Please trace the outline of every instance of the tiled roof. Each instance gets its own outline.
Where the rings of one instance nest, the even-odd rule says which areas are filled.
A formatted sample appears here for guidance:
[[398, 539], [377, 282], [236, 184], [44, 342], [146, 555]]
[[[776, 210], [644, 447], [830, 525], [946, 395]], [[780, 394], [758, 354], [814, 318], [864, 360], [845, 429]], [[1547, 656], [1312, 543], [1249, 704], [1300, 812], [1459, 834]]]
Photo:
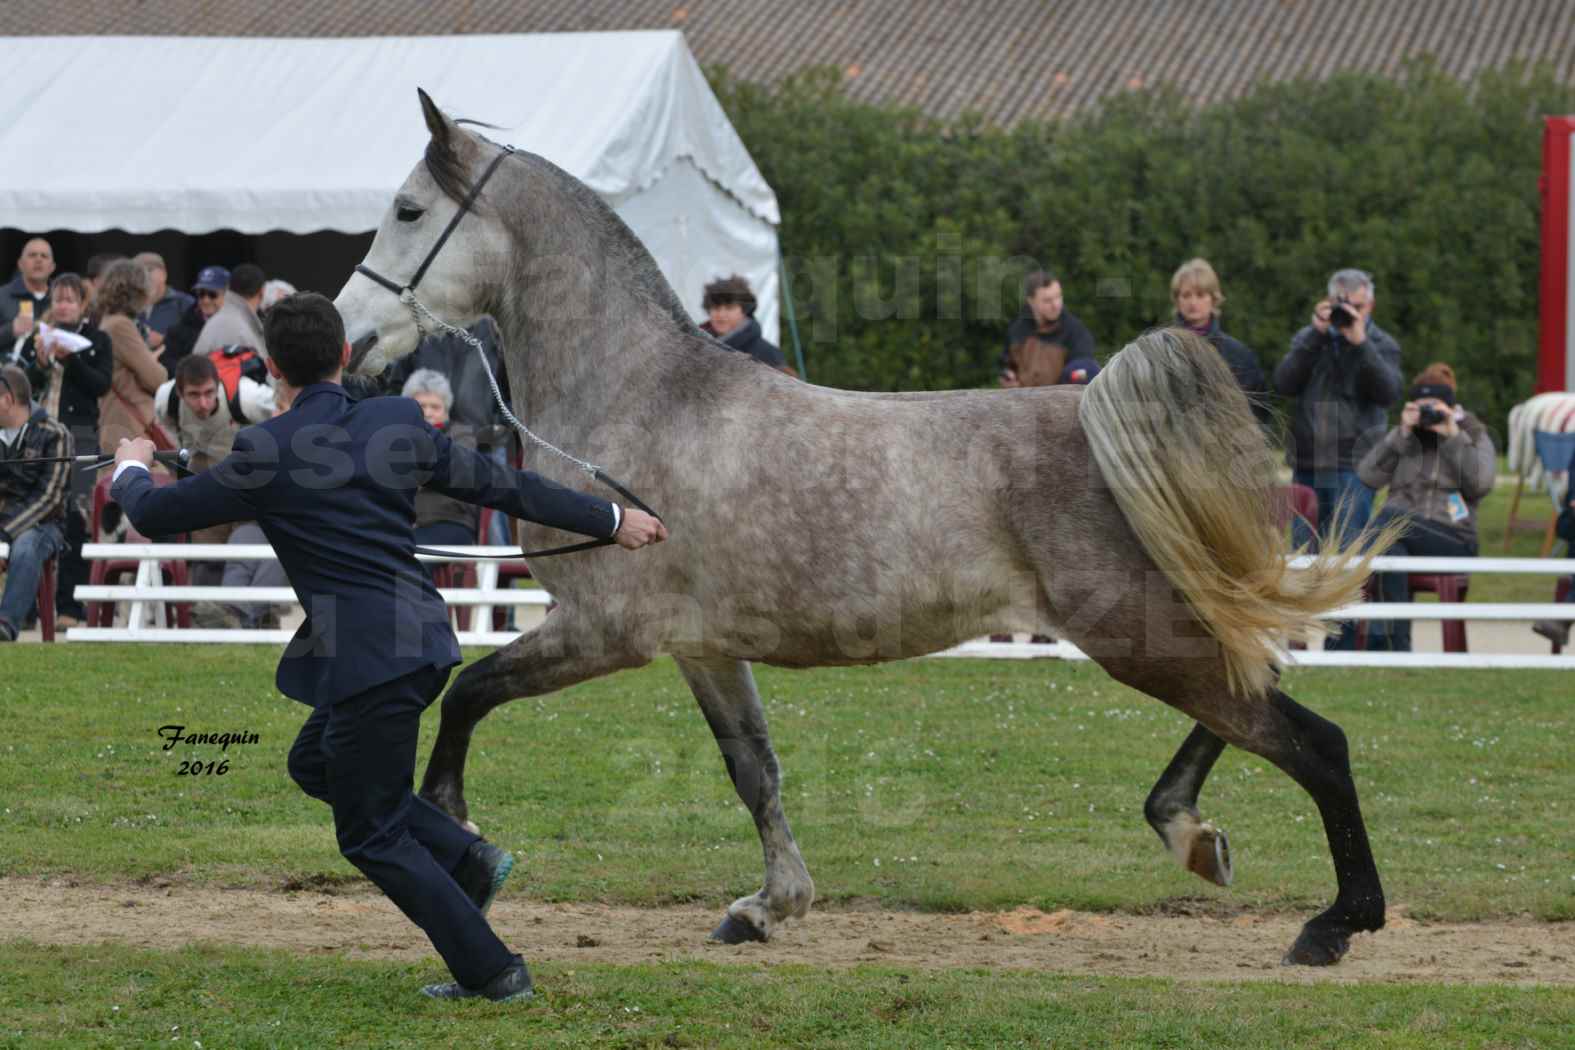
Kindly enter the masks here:
[[1446, 72], [1462, 78], [1513, 59], [1546, 60], [1565, 83], [1575, 78], [1575, 4], [1568, 0], [988, 0], [559, 0], [276, 0], [255, 6], [199, 0], [53, 0], [46, 4], [8, 5], [4, 33], [27, 35], [361, 36], [681, 29], [702, 65], [721, 64], [742, 79], [771, 83], [808, 66], [831, 65], [843, 70], [850, 98], [911, 106], [945, 119], [972, 110], [999, 124], [1069, 114], [1110, 93], [1169, 81], [1199, 103], [1237, 96], [1261, 78], [1321, 77], [1347, 69], [1395, 73], [1405, 59], [1431, 53]]

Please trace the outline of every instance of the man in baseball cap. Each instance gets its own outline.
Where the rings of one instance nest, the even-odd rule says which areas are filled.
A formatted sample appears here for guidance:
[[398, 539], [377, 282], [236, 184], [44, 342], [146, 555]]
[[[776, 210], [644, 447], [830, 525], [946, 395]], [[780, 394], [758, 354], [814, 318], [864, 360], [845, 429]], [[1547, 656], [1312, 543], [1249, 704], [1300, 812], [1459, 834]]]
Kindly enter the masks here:
[[200, 270], [192, 288], [195, 302], [166, 333], [164, 347], [160, 359], [172, 377], [180, 360], [191, 353], [205, 324], [223, 305], [228, 287], [230, 275], [226, 268], [219, 266], [207, 266]]

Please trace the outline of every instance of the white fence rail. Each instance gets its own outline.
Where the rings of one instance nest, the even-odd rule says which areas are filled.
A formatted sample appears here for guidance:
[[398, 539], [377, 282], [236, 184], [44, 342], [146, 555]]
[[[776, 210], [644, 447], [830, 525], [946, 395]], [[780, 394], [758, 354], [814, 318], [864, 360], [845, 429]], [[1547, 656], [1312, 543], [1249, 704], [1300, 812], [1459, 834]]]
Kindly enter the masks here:
[[[151, 619], [163, 603], [209, 601], [233, 603], [296, 603], [290, 588], [232, 588], [164, 585], [157, 563], [163, 560], [270, 560], [275, 557], [269, 545], [193, 544], [86, 544], [83, 549], [84, 559], [138, 560], [137, 580], [131, 585], [84, 585], [75, 591], [79, 601], [130, 603], [125, 627], [72, 627], [65, 633], [69, 641], [173, 641], [199, 643], [285, 643], [292, 631], [271, 629], [166, 628], [154, 626]], [[1284, 658], [1287, 665], [1312, 666], [1575, 669], [1575, 654], [1556, 656], [1532, 653], [1328, 652], [1320, 650], [1289, 650]], [[1575, 603], [1425, 603], [1362, 603], [1322, 615], [1325, 620], [1488, 621], [1575, 620]], [[513, 548], [455, 547], [451, 559], [418, 556], [424, 561], [476, 561], [477, 585], [473, 588], [442, 588], [439, 593], [450, 606], [470, 608], [472, 625], [490, 625], [495, 607], [546, 606], [553, 599], [544, 589], [498, 588], [498, 561], [485, 558]], [[1477, 558], [1381, 558], [1373, 560], [1374, 570], [1437, 574], [1515, 574], [1553, 577], [1575, 573], [1575, 559]], [[1066, 641], [1043, 644], [975, 640], [935, 654], [944, 657], [1035, 658], [1088, 659], [1077, 647]], [[498, 646], [519, 636], [513, 631], [470, 630], [457, 633], [461, 645]], [[1307, 559], [1292, 559], [1292, 565], [1306, 565]]]
[[[205, 601], [236, 604], [297, 603], [293, 589], [268, 587], [174, 586], [164, 584], [159, 563], [166, 560], [203, 561], [240, 561], [275, 560], [275, 554], [268, 544], [84, 544], [83, 557], [87, 560], [135, 560], [139, 563], [135, 582], [128, 585], [81, 585], [74, 594], [83, 603], [105, 602], [130, 603], [124, 627], [71, 627], [64, 633], [68, 641], [118, 641], [207, 643], [288, 643], [294, 631], [262, 628], [168, 628], [153, 625], [162, 604]], [[440, 588], [439, 593], [450, 606], [469, 606], [472, 625], [490, 625], [495, 607], [548, 606], [553, 598], [540, 588], [499, 588], [499, 563], [484, 556], [517, 550], [511, 547], [444, 547], [454, 552], [451, 558], [417, 555], [422, 562], [476, 562], [476, 588]], [[519, 636], [519, 631], [472, 630], [456, 632], [460, 645], [501, 646]]]

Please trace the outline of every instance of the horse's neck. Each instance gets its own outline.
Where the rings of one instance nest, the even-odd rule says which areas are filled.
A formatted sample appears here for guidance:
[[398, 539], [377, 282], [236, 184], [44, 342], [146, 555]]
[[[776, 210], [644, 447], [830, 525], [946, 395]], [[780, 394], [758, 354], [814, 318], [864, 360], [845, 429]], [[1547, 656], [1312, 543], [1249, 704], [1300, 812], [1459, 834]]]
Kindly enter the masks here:
[[546, 321], [535, 320], [527, 309], [518, 316], [500, 318], [510, 375], [523, 378], [523, 421], [534, 429], [540, 424], [542, 436], [578, 455], [564, 443], [580, 442], [603, 422], [616, 415], [619, 422], [634, 423], [654, 406], [632, 403], [631, 389], [671, 365], [672, 355], [662, 353], [662, 340], [682, 338], [676, 326], [642, 316], [637, 306], [624, 313], [611, 304], [596, 317]]
[[665, 408], [640, 395], [676, 365], [688, 330], [693, 327], [647, 251], [616, 215], [589, 192], [549, 165], [541, 174], [540, 186], [562, 180], [563, 192], [524, 200], [515, 212], [515, 271], [527, 275], [549, 270], [562, 280], [525, 280], [504, 294], [496, 314], [506, 337], [511, 374], [524, 376], [525, 409], [572, 441], [596, 429], [605, 418], [639, 426]]

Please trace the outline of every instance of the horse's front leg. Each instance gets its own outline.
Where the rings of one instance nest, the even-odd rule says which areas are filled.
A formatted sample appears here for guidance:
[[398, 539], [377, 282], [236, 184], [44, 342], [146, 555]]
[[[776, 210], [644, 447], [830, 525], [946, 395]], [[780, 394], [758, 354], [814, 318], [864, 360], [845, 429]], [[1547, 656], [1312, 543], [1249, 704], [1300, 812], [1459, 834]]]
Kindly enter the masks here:
[[764, 885], [758, 893], [733, 901], [711, 938], [726, 943], [768, 940], [781, 921], [806, 916], [814, 899], [814, 887], [782, 808], [780, 794], [781, 774], [749, 663], [730, 659], [705, 662], [684, 658], [677, 661], [714, 734], [737, 793], [754, 818], [763, 848], [765, 867]]
[[474, 727], [488, 712], [511, 699], [544, 695], [615, 671], [645, 664], [649, 658], [630, 651], [627, 647], [607, 643], [606, 635], [562, 605], [552, 611], [542, 625], [466, 668], [452, 682], [442, 702], [439, 730], [419, 794], [475, 833], [464, 795], [463, 773]]

